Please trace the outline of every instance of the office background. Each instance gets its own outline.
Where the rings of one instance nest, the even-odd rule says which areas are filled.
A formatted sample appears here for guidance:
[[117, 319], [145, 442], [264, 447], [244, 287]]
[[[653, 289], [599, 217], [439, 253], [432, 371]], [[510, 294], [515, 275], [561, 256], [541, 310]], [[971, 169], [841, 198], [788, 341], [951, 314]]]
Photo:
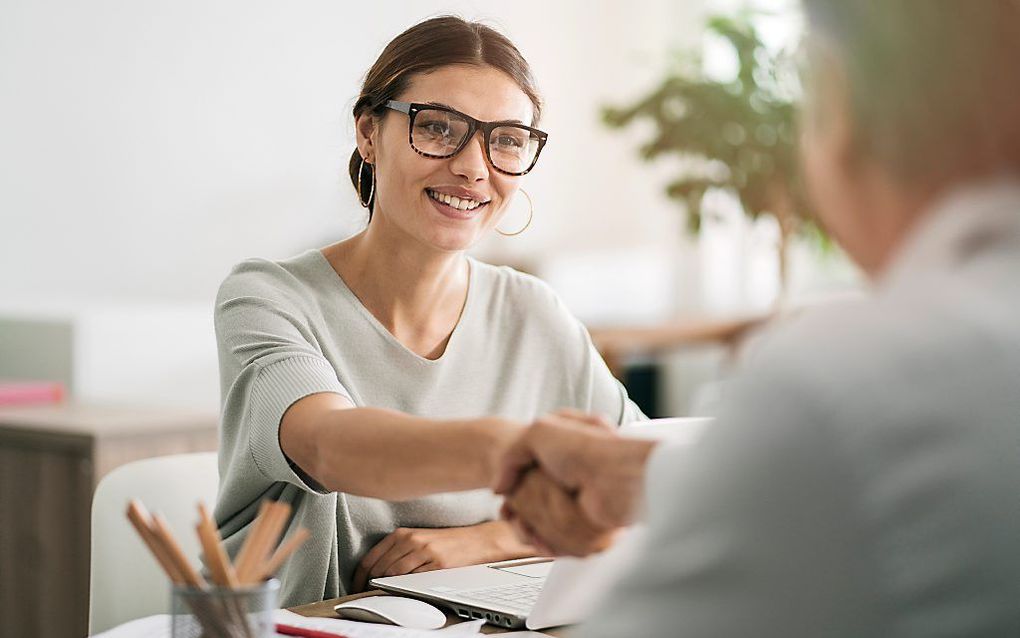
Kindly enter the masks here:
[[[355, 233], [366, 220], [344, 171], [354, 139], [349, 113], [362, 76], [390, 37], [424, 17], [444, 12], [486, 20], [508, 33], [532, 64], [546, 102], [543, 125], [552, 135], [539, 169], [524, 182], [535, 203], [535, 223], [519, 238], [492, 237], [474, 251], [483, 259], [521, 266], [547, 279], [581, 318], [593, 325], [643, 325], [675, 316], [723, 316], [767, 310], [778, 292], [774, 224], [746, 222], [735, 203], [718, 196], [716, 217], [697, 239], [684, 234], [683, 211], [662, 193], [670, 162], [643, 163], [635, 150], [646, 129], [610, 130], [600, 121], [599, 108], [632, 100], [653, 86], [671, 60], [669, 52], [703, 45], [705, 15], [745, 5], [734, 1], [549, 2], [250, 2], [238, 0], [159, 2], [4, 0], [0, 32], [0, 128], [0, 206], [4, 219], [0, 242], [0, 312], [8, 316], [65, 320], [79, 324], [79, 364], [91, 372], [64, 373], [81, 394], [92, 398], [208, 408], [216, 406], [215, 357], [208, 319], [216, 287], [231, 265], [249, 256], [281, 258]], [[763, 34], [780, 46], [795, 39], [799, 20], [786, 0], [761, 0], [754, 5], [775, 12], [762, 20]], [[812, 254], [794, 254], [812, 267], [794, 269], [793, 289], [815, 290], [820, 270]], [[44, 362], [18, 360], [9, 352], [0, 374], [51, 373]], [[159, 371], [136, 357], [154, 332], [162, 336]], [[707, 64], [726, 74], [729, 61], [708, 46]], [[689, 397], [664, 397], [667, 412], [685, 411]], [[509, 228], [523, 222], [527, 212], [519, 201], [505, 222]], [[820, 276], [842, 281], [847, 276], [836, 263]]]
[[[65, 534], [75, 541], [54, 555], [61, 538], [30, 546], [33, 519], [6, 536], [3, 558], [38, 571], [38, 591], [55, 575], [80, 587], [88, 548], [88, 495], [105, 471], [133, 457], [214, 446], [219, 390], [211, 315], [216, 288], [231, 266], [246, 257], [282, 258], [355, 234], [366, 221], [345, 172], [354, 140], [350, 113], [362, 76], [391, 37], [425, 17], [447, 12], [488, 22], [510, 36], [531, 63], [546, 103], [542, 126], [551, 136], [538, 168], [524, 183], [535, 204], [534, 224], [520, 237], [490, 237], [473, 251], [480, 259], [524, 268], [546, 279], [590, 327], [653, 328], [676, 321], [708, 322], [755, 316], [772, 311], [780, 291], [774, 220], [748, 221], [734, 198], [716, 192], [705, 205], [712, 210], [698, 237], [686, 233], [683, 210], [662, 192], [675, 162], [643, 163], [636, 151], [648, 127], [611, 130], [601, 121], [601, 107], [632, 102], [657, 84], [678, 50], [703, 49], [706, 72], [726, 76], [736, 64], [704, 30], [706, 16], [750, 6], [772, 12], [758, 19], [763, 36], [777, 48], [794, 43], [800, 25], [791, 0], [643, 0], [639, 2], [394, 0], [383, 2], [228, 0], [93, 0], [0, 0], [0, 378], [62, 382], [71, 400], [99, 411], [30, 418], [0, 415], [0, 433], [14, 443], [5, 458], [6, 507], [77, 501]], [[618, 356], [615, 370], [652, 393], [660, 414], [683, 415], [709, 408], [712, 384], [725, 376], [730, 350], [723, 344], [694, 338], [678, 347]], [[788, 301], [803, 302], [857, 285], [858, 276], [839, 254], [822, 254], [808, 241], [792, 248]], [[22, 450], [31, 430], [43, 432], [41, 447], [53, 444], [52, 431], [75, 439], [74, 447], [58, 451], [76, 463], [58, 474], [28, 464]], [[0, 609], [18, 609], [10, 563], [0, 566]], [[38, 484], [15, 490], [10, 478], [37, 471]], [[504, 223], [516, 228], [527, 216], [519, 201]], [[81, 616], [82, 600], [69, 603], [68, 616]]]

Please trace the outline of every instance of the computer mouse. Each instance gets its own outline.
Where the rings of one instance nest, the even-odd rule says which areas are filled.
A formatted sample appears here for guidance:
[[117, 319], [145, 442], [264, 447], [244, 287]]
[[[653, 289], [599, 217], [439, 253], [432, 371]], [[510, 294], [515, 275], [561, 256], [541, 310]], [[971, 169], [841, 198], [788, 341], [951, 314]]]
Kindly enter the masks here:
[[396, 596], [381, 595], [361, 598], [336, 605], [334, 609], [341, 618], [366, 622], [383, 623], [418, 629], [437, 629], [446, 625], [447, 617], [440, 609], [428, 603], [415, 599]]

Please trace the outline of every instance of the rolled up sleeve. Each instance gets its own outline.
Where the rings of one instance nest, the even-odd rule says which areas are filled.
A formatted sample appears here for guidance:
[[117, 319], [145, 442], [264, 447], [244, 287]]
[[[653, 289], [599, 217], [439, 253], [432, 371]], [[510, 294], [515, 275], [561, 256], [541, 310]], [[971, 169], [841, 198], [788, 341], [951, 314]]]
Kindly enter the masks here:
[[320, 348], [299, 301], [293, 301], [264, 279], [245, 275], [229, 277], [220, 288], [215, 314], [215, 324], [219, 351], [221, 382], [224, 389], [221, 442], [231, 464], [253, 464], [258, 473], [271, 481], [291, 483], [307, 491], [322, 493], [326, 492], [285, 456], [280, 444], [280, 426], [283, 415], [296, 401], [313, 394], [328, 392], [351, 398], [338, 378], [336, 370]]

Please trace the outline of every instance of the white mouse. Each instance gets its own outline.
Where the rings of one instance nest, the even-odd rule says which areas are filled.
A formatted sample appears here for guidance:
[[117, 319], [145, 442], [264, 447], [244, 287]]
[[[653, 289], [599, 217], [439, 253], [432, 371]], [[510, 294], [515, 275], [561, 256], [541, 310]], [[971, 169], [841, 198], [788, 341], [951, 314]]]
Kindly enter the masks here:
[[409, 628], [422, 629], [437, 629], [446, 625], [447, 617], [440, 609], [428, 603], [414, 599], [395, 596], [381, 595], [361, 598], [336, 605], [334, 609], [341, 618], [360, 621], [391, 624]]

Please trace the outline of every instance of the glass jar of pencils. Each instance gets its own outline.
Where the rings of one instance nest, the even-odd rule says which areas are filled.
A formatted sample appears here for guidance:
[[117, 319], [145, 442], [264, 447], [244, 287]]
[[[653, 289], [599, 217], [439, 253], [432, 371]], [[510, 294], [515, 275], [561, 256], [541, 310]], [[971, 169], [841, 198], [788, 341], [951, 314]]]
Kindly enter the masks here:
[[172, 586], [171, 638], [272, 638], [276, 636], [273, 615], [277, 608], [280, 583], [275, 579], [269, 579], [258, 584], [234, 589], [222, 587], [197, 588], [186, 586]]

